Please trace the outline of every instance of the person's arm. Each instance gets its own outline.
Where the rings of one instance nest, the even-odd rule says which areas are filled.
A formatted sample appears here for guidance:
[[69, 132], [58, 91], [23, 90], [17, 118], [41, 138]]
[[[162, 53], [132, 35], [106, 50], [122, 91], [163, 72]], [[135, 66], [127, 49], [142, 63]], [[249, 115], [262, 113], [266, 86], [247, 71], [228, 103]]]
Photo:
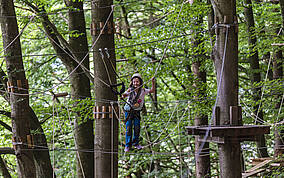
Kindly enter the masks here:
[[125, 98], [129, 96], [130, 92], [131, 89], [129, 88], [128, 87], [127, 91], [122, 94], [122, 98]]
[[150, 93], [154, 93], [156, 89], [155, 82], [155, 77], [152, 77], [151, 81], [152, 79], [152, 87], [149, 92]]

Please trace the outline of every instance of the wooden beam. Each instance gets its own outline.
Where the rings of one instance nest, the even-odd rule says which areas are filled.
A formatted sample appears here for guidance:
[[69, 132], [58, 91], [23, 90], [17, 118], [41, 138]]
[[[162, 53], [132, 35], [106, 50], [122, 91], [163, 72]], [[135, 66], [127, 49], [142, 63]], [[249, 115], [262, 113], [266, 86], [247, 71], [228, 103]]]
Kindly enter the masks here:
[[189, 135], [200, 135], [199, 129], [198, 131], [199, 126], [186, 126], [186, 128], [188, 132]]
[[252, 172], [256, 171], [256, 170], [261, 168], [273, 161], [274, 160], [266, 160], [256, 165], [250, 169], [245, 172]]
[[255, 136], [263, 134], [267, 134], [270, 133], [270, 126], [258, 125], [246, 125], [242, 126], [212, 126], [208, 127], [191, 126], [187, 126], [186, 129], [188, 130], [188, 134], [193, 135], [204, 135], [207, 131], [209, 132], [209, 136], [214, 137], [230, 137], [251, 136]]
[[215, 111], [214, 125], [216, 126], [220, 125], [220, 107], [218, 106], [216, 106]]
[[260, 169], [250, 172], [246, 173], [248, 172], [244, 173], [242, 173], [242, 178], [246, 178], [252, 176], [253, 176], [261, 172], [265, 171], [265, 169]]

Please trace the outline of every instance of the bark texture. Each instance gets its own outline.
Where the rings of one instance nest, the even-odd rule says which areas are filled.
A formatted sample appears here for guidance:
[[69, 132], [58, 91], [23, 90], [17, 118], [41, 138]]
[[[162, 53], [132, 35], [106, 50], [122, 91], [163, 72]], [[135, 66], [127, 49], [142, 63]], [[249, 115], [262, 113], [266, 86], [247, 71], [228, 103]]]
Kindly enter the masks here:
[[0, 172], [1, 172], [3, 177], [6, 178], [11, 178], [11, 176], [8, 170], [7, 166], [5, 162], [0, 155]]
[[[218, 97], [218, 104], [220, 107], [220, 125], [230, 125], [229, 110], [230, 106], [238, 106], [238, 35], [235, 27], [228, 24], [235, 24], [236, 14], [236, 0], [218, 0], [220, 1], [210, 0], [213, 6], [217, 21], [221, 24], [228, 25], [228, 27], [219, 27], [216, 31], [216, 39], [214, 55], [214, 63], [217, 75], [217, 85], [219, 86]], [[218, 145], [219, 152], [220, 168], [221, 178], [241, 178], [241, 168], [240, 141], [228, 143]]]
[[[278, 124], [275, 131], [275, 141], [274, 156], [278, 156], [283, 155], [284, 151], [284, 133], [283, 124]], [[283, 50], [280, 49], [276, 51], [273, 62], [273, 79], [283, 79]], [[284, 0], [280, 0], [280, 6], [282, 21], [282, 31], [284, 27]], [[276, 100], [280, 101], [274, 106], [277, 112], [281, 106], [282, 95], [280, 94], [278, 95], [276, 95]], [[283, 122], [284, 120], [282, 119], [283, 120], [279, 120], [276, 122]], [[278, 35], [283, 35], [283, 30], [282, 32]]]
[[[32, 135], [33, 139], [33, 144], [37, 146], [35, 146], [36, 150], [33, 150], [33, 154], [36, 168], [36, 174], [38, 178], [46, 178], [53, 177], [53, 170], [51, 165], [50, 156], [47, 143], [46, 137], [39, 121], [36, 115], [31, 107], [30, 106], [28, 110], [30, 121], [30, 127], [33, 132], [34, 130], [34, 134]], [[0, 74], [0, 78], [4, 79], [2, 80], [1, 81], [2, 87], [1, 87], [3, 91], [7, 91], [7, 86], [6, 84], [8, 80], [7, 79], [7, 75], [2, 71]], [[2, 92], [1, 94], [4, 99], [10, 104], [10, 95], [5, 94], [7, 93]], [[12, 128], [6, 124], [5, 123], [1, 123], [1, 125], [7, 129], [12, 132]], [[11, 153], [11, 150], [5, 150], [8, 152], [4, 152], [3, 153], [1, 149], [2, 154], [11, 154], [15, 154], [14, 151]], [[6, 115], [7, 117], [11, 117], [11, 113], [6, 112], [8, 113], [0, 113]]]
[[[201, 50], [197, 50], [195, 55], [194, 56], [194, 60], [192, 64], [192, 70], [194, 77], [194, 85], [196, 92], [195, 96], [193, 97], [197, 100], [206, 96], [205, 88], [204, 85], [206, 85], [206, 71], [201, 69], [201, 65], [204, 61], [206, 59], [202, 50], [203, 49], [203, 48], [199, 46], [203, 44], [202, 43], [200, 35], [202, 35], [203, 34], [198, 31], [197, 30], [195, 37], [195, 39], [193, 39], [193, 47]], [[200, 153], [195, 155], [196, 169], [196, 177], [199, 178], [209, 178], [210, 176], [210, 164], [209, 143], [207, 142], [202, 142], [198, 141], [199, 137], [200, 136], [196, 136], [195, 141], [195, 153], [198, 153], [200, 150]], [[196, 113], [196, 115], [194, 119], [194, 125], [197, 126], [202, 126], [208, 125], [208, 117], [201, 111], [200, 113]], [[203, 17], [197, 17], [197, 24], [202, 24], [203, 22]]]
[[[19, 35], [15, 11], [14, 4], [12, 0], [0, 0], [0, 5], [1, 25], [3, 44], [6, 63], [7, 70], [8, 74], [8, 81], [16, 88], [11, 91], [13, 91], [10, 95], [11, 112], [12, 124], [13, 137], [15, 148], [15, 152], [21, 177], [26, 178], [31, 178], [36, 177], [35, 164], [33, 158], [33, 154], [32, 150], [28, 148], [27, 135], [30, 135], [30, 119], [28, 111], [29, 105], [29, 101], [28, 90], [23, 90], [18, 88], [17, 81], [21, 81], [21, 83], [25, 84], [26, 80], [25, 72], [22, 59], [22, 52], [21, 50], [20, 39], [16, 37]], [[27, 84], [22, 86], [27, 89]]]
[[[82, 63], [85, 68], [89, 70], [89, 64], [88, 45], [86, 31], [86, 27], [83, 6], [83, 2], [79, 0], [72, 1], [66, 0], [64, 1], [69, 9], [68, 15], [69, 17], [69, 30], [71, 34], [69, 38], [69, 43], [72, 49], [74, 50], [73, 53], [76, 53], [79, 61], [85, 60]], [[85, 116], [81, 113], [77, 113], [78, 118], [75, 122], [75, 140], [77, 149], [82, 150], [94, 150], [94, 141], [93, 122], [90, 117], [84, 120]], [[84, 73], [84, 72], [81, 68], [77, 68], [70, 79], [71, 86], [71, 90], [72, 98], [81, 102], [82, 102], [86, 99], [91, 98], [90, 80]], [[90, 177], [90, 178], [94, 177], [94, 152], [77, 152], [77, 177], [80, 178]], [[71, 67], [73, 71], [78, 64]]]
[[[94, 50], [94, 56], [95, 83], [95, 92], [96, 106], [107, 106], [111, 103], [103, 101], [117, 101], [117, 96], [113, 93], [111, 89], [108, 85], [112, 84], [116, 84], [115, 70], [116, 68], [115, 60], [114, 41], [114, 33], [108, 34], [106, 28], [101, 36], [93, 36], [93, 42], [97, 41]], [[108, 177], [118, 177], [118, 155], [116, 154], [118, 150], [118, 119], [105, 118], [107, 119], [96, 119], [95, 124], [95, 178]], [[99, 24], [101, 21], [104, 25], [109, 17], [108, 22], [113, 23], [113, 17], [112, 10], [113, 0], [97, 0], [92, 2], [92, 23]], [[99, 49], [101, 49], [104, 56], [99, 53]], [[107, 48], [108, 52], [103, 49]], [[107, 54], [107, 53], [109, 53], [109, 58]], [[100, 27], [100, 32], [102, 29]]]
[[[257, 47], [257, 37], [255, 31], [255, 25], [252, 6], [252, 1], [250, 0], [245, 0], [245, 5], [244, 12], [247, 25], [249, 51], [250, 53], [249, 57], [250, 69], [250, 79], [252, 84], [261, 82], [261, 76], [259, 64], [259, 57]], [[258, 137], [257, 144], [258, 153], [259, 157], [269, 157], [266, 145], [266, 140], [264, 135], [262, 135]], [[253, 108], [254, 113], [257, 117], [256, 118], [256, 124], [262, 124], [263, 118], [263, 111], [260, 104], [256, 104]], [[261, 93], [262, 89], [261, 87], [257, 87], [252, 89], [254, 103], [259, 103], [259, 102], [261, 98]]]
[[[91, 98], [90, 87], [90, 83], [93, 79], [88, 72], [89, 68], [89, 63], [88, 46], [86, 34], [86, 27], [82, 1], [77, 0], [73, 1], [65, 0], [65, 3], [68, 8], [68, 25], [70, 33], [69, 44], [57, 30], [56, 26], [50, 21], [46, 12], [42, 5], [39, 9], [31, 3], [25, 2], [37, 13], [41, 13], [43, 27], [45, 32], [58, 56], [66, 68], [70, 76], [69, 78], [71, 85], [71, 93], [72, 99], [77, 100], [75, 106], [80, 103], [84, 103], [84, 100], [87, 100]], [[76, 113], [78, 117], [75, 121], [75, 141], [77, 149], [86, 151], [77, 152], [77, 177], [94, 177], [94, 158], [93, 153], [88, 150], [93, 150], [94, 141], [93, 122], [90, 118], [84, 119], [85, 117], [80, 112]]]

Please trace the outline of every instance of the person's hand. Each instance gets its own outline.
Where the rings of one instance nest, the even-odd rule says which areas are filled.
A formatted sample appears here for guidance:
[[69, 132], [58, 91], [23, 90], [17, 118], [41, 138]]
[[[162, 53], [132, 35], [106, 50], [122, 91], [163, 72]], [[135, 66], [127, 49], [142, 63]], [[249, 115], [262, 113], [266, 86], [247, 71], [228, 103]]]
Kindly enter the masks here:
[[155, 82], [155, 77], [153, 77], [151, 78], [152, 82]]
[[125, 98], [129, 95], [127, 93], [123, 93], [121, 96], [123, 98]]

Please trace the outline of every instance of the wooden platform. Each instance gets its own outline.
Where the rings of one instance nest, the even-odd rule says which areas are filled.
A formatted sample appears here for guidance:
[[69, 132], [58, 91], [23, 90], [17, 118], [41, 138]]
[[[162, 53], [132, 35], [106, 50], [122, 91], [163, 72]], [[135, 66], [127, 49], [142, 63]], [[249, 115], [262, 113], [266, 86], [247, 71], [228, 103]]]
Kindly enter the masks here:
[[[218, 143], [224, 143], [228, 141], [234, 141], [232, 140], [243, 141], [255, 141], [257, 137], [261, 135], [270, 133], [270, 126], [256, 125], [233, 126], [228, 125], [226, 126], [187, 126], [186, 128], [188, 132], [189, 135], [197, 135], [201, 136], [199, 139], [199, 141], [213, 142]], [[207, 136], [206, 140], [202, 138], [205, 137], [206, 132], [208, 132], [208, 136]]]

